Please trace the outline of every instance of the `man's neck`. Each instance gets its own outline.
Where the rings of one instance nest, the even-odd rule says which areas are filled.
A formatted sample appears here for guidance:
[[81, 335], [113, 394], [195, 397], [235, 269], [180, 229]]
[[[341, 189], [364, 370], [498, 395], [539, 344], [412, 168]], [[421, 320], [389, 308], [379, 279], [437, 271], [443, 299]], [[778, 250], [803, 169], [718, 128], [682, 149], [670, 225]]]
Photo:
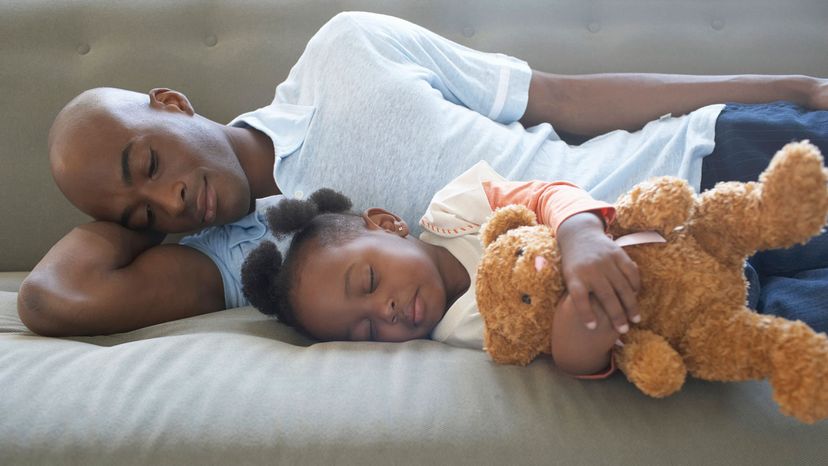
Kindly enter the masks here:
[[227, 133], [241, 166], [249, 181], [252, 200], [278, 194], [280, 191], [273, 177], [274, 157], [273, 143], [270, 137], [254, 128], [225, 126]]

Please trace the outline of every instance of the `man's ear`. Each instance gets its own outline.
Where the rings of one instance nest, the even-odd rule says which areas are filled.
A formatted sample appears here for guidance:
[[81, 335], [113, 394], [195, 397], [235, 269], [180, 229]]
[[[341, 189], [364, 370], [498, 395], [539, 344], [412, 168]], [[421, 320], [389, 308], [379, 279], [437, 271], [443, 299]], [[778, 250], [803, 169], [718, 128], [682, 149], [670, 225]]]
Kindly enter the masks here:
[[406, 222], [396, 215], [384, 209], [375, 207], [367, 209], [363, 212], [362, 216], [365, 222], [366, 226], [369, 230], [377, 229], [381, 229], [394, 234], [404, 237], [410, 233]]
[[185, 95], [177, 91], [165, 88], [155, 88], [149, 91], [150, 107], [163, 110], [169, 110], [182, 112], [190, 116], [194, 116], [194, 110], [191, 104]]

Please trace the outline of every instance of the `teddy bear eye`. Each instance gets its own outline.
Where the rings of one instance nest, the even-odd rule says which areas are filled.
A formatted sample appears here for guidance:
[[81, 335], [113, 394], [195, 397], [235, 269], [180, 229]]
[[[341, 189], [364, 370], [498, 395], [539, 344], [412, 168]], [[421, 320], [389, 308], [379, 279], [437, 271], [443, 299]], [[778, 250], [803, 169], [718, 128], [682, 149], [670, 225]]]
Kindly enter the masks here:
[[528, 305], [529, 304], [531, 304], [531, 297], [527, 294], [523, 294], [521, 297], [522, 302]]
[[518, 256], [522, 256], [524, 252], [524, 249], [522, 248], [518, 248], [515, 253], [515, 256], [518, 257]]

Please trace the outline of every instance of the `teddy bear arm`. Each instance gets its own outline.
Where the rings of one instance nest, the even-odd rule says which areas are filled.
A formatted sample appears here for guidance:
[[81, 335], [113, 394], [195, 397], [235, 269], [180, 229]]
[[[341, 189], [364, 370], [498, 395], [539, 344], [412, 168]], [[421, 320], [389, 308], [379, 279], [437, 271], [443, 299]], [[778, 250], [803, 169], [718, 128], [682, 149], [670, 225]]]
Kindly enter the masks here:
[[828, 212], [828, 177], [823, 166], [823, 159], [817, 148], [807, 143], [791, 143], [782, 148], [773, 158], [768, 168], [760, 175], [759, 182], [741, 183], [734, 182], [720, 183], [700, 196], [696, 212], [690, 224], [690, 230], [708, 252], [725, 262], [740, 261], [757, 250], [789, 247], [797, 243], [803, 243], [820, 232], [825, 223]]
[[631, 190], [619, 198], [616, 204], [617, 221], [613, 227], [613, 234], [620, 235], [635, 231], [655, 230], [665, 236], [675, 228], [683, 224], [689, 218], [694, 202], [694, 195], [692, 189], [685, 180], [665, 176], [651, 179], [638, 184]]
[[684, 382], [687, 372], [682, 358], [674, 348], [662, 337], [651, 331], [634, 328], [621, 338], [624, 346], [616, 350], [615, 359], [618, 367], [635, 386], [644, 393], [653, 397], [659, 398], [671, 395], [680, 389]]

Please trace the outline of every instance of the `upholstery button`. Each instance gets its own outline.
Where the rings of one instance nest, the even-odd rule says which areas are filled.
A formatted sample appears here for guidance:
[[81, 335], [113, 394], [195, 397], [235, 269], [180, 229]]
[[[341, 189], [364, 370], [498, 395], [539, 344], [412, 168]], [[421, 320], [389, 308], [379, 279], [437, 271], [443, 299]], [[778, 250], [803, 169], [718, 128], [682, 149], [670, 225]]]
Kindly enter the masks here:
[[294, 198], [301, 200], [304, 196], [304, 195], [303, 191], [299, 190], [294, 192]]
[[601, 30], [601, 26], [600, 22], [596, 21], [591, 21], [593, 22], [588, 23], [587, 28], [591, 33], [596, 33], [600, 31]]
[[723, 19], [717, 18], [718, 19], [713, 19], [711, 22], [711, 27], [715, 30], [719, 31], [723, 29], [725, 25], [725, 21]]
[[216, 36], [211, 34], [204, 37], [204, 44], [209, 47], [213, 47], [213, 46], [217, 45], [217, 38]]
[[470, 38], [475, 35], [476, 31], [475, 30], [472, 26], [466, 26], [462, 28], [462, 33], [464, 37]]
[[85, 43], [82, 43], [77, 46], [76, 50], [79, 55], [85, 55], [90, 52], [91, 48], [89, 44]]

